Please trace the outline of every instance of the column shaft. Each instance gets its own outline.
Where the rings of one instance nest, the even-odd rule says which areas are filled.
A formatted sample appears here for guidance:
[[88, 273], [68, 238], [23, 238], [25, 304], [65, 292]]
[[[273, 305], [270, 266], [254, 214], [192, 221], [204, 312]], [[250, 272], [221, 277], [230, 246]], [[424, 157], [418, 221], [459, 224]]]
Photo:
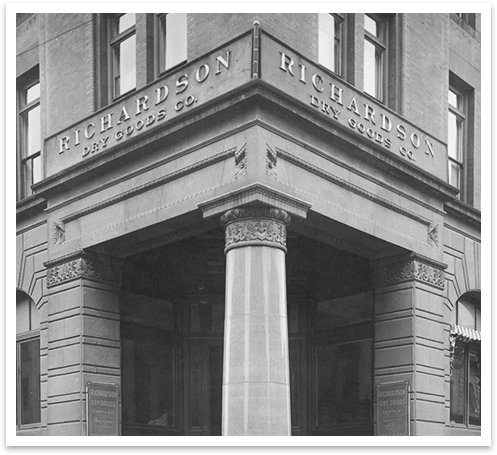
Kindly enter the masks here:
[[245, 220], [234, 222], [230, 229], [227, 225], [226, 311], [225, 326], [223, 401], [223, 435], [290, 435], [291, 430], [290, 413], [290, 396], [286, 286], [284, 238], [275, 233], [285, 232], [285, 223], [267, 218], [254, 218], [269, 214], [265, 212], [244, 212]]

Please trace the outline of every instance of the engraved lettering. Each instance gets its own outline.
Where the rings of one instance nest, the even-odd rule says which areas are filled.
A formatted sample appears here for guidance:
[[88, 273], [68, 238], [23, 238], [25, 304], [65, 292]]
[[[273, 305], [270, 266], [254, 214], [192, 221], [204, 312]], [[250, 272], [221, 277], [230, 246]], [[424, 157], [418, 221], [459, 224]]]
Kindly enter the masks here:
[[142, 96], [136, 100], [136, 115], [138, 115], [142, 112], [142, 108], [144, 111], [148, 110], [147, 102], [148, 102], [149, 97], [147, 96]]
[[60, 139], [59, 140], [60, 147], [59, 150], [59, 154], [63, 153], [65, 151], [70, 149], [69, 144], [69, 140], [70, 140], [69, 136], [66, 136]]
[[322, 77], [318, 74], [314, 74], [311, 79], [312, 80], [312, 84], [316, 91], [321, 92], [325, 91], [324, 90], [324, 87], [321, 85], [319, 89], [318, 87], [318, 79], [320, 84], [324, 84], [324, 81]]
[[224, 66], [227, 69], [229, 69], [231, 52], [229, 49], [226, 53], [226, 59], [225, 59], [221, 56], [216, 57], [216, 71], [215, 75], [217, 75], [221, 73], [220, 65]]
[[176, 82], [176, 88], [177, 86], [176, 94], [182, 93], [183, 92], [187, 89], [188, 85], [188, 75], [186, 74], [184, 74], [178, 78]]
[[280, 69], [291, 74], [292, 76], [296, 76], [293, 72], [293, 67], [294, 63], [293, 59], [288, 56], [284, 53], [280, 51], [281, 57]]

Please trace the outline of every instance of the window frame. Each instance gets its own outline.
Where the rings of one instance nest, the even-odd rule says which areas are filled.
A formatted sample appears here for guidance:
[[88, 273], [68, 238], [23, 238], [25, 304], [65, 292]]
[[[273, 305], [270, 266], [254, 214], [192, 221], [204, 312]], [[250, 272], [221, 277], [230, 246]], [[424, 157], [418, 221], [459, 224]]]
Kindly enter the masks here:
[[[343, 78], [346, 72], [345, 68], [346, 60], [345, 48], [346, 26], [346, 19], [345, 15], [336, 13], [318, 13], [318, 63], [332, 72], [337, 76]], [[335, 26], [339, 25], [339, 51], [335, 54], [335, 35], [333, 38], [333, 47], [332, 51], [335, 59], [335, 68], [333, 69], [328, 66], [319, 59], [321, 52], [322, 43], [319, 39], [319, 21], [322, 15], [329, 15], [333, 17]]]
[[[137, 72], [136, 61], [137, 44], [136, 41], [136, 15], [135, 18], [135, 23], [131, 26], [119, 33], [119, 18], [128, 13], [116, 13], [114, 14], [108, 14], [106, 18], [108, 35], [108, 50], [109, 48], [108, 59], [109, 85], [110, 89], [110, 102], [115, 101], [135, 91], [137, 86], [136, 81]], [[117, 65], [117, 50], [119, 46], [132, 37], [135, 36], [135, 86], [127, 91], [121, 93], [117, 93], [116, 77], [122, 78]]]
[[[474, 204], [473, 174], [474, 144], [474, 131], [475, 127], [474, 120], [475, 116], [474, 105], [474, 89], [456, 76], [453, 72], [449, 72], [447, 96], [447, 122], [449, 121], [449, 115], [452, 113], [461, 124], [460, 134], [458, 139], [459, 155], [459, 160], [449, 156], [450, 151], [448, 147], [448, 182], [454, 187], [459, 189], [459, 193], [456, 198], [467, 204]], [[455, 165], [459, 166], [460, 172], [460, 181], [459, 186], [452, 185], [450, 175], [451, 165]], [[458, 96], [459, 101], [459, 105], [455, 106], [448, 101], [449, 90]], [[447, 123], [447, 143], [449, 144], [450, 138], [448, 128], [450, 124]]]
[[[375, 50], [375, 63], [376, 89], [375, 87], [376, 95], [366, 92], [365, 87], [366, 72], [365, 57], [365, 51], [363, 58], [363, 90], [365, 94], [374, 98], [385, 105], [388, 98], [387, 88], [388, 86], [388, 77], [387, 68], [388, 70], [390, 22], [389, 18], [379, 14], [364, 13], [364, 18], [367, 16], [376, 22], [379, 27], [379, 36], [375, 36], [364, 27], [364, 39], [363, 43], [368, 42], [374, 46]], [[379, 64], [376, 60], [376, 51], [381, 50], [381, 61]]]
[[[480, 388], [481, 386], [481, 343], [477, 341], [467, 341], [456, 338], [453, 347], [455, 354], [456, 344], [463, 348], [464, 393], [463, 414], [463, 423], [452, 420], [452, 383], [453, 375], [451, 370], [450, 381], [450, 395], [449, 422], [450, 426], [460, 428], [473, 429], [477, 430], [481, 428], [481, 388], [480, 389], [480, 424], [470, 423], [470, 415], [469, 411], [470, 405], [470, 390], [471, 354], [475, 354], [479, 362], [480, 372], [479, 371], [480, 381]], [[481, 321], [481, 304], [475, 300], [475, 297], [470, 295], [469, 297], [463, 296], [457, 300], [454, 311], [456, 323], [459, 325], [459, 307], [463, 299], [465, 303], [469, 303], [473, 308], [474, 324], [474, 330], [481, 331], [481, 327], [478, 323], [479, 318]], [[477, 317], [478, 311], [480, 314], [480, 318]]]
[[[37, 66], [17, 80], [17, 194], [16, 200], [20, 201], [28, 197], [33, 195], [31, 188], [33, 184], [37, 183], [43, 179], [43, 175], [42, 150], [43, 146], [41, 134], [41, 111], [39, 128], [40, 138], [39, 149], [29, 154], [28, 134], [29, 128], [29, 124], [27, 120], [29, 113], [37, 108], [41, 109], [41, 86], [39, 74], [39, 67]], [[36, 85], [40, 85], [40, 93], [38, 97], [28, 102], [27, 99], [27, 92]], [[40, 179], [35, 181], [33, 164], [37, 157], [40, 161]], [[31, 175], [27, 176], [29, 170]]]
[[186, 51], [185, 58], [169, 67], [166, 66], [167, 40], [167, 16], [172, 13], [155, 13], [155, 26], [156, 34], [155, 32], [156, 52], [155, 51], [156, 59], [156, 76], [160, 77], [169, 72], [185, 64], [188, 60], [188, 17], [187, 13], [182, 13], [186, 15], [186, 27], [185, 31]]

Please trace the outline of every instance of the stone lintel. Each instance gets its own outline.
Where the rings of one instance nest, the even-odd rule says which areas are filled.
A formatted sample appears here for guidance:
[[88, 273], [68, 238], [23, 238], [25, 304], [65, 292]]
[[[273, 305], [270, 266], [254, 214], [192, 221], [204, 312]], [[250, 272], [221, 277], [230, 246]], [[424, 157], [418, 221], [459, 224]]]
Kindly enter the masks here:
[[231, 209], [248, 205], [258, 204], [259, 205], [265, 205], [283, 210], [292, 216], [300, 218], [306, 218], [308, 211], [313, 205], [282, 192], [273, 189], [263, 184], [255, 183], [225, 195], [214, 198], [197, 206], [202, 210], [204, 218], [222, 214]]
[[93, 252], [82, 250], [78, 250], [67, 255], [45, 262], [44, 265], [47, 269], [47, 287], [49, 288], [77, 279], [87, 279], [97, 281], [117, 287], [121, 286], [121, 271], [122, 261], [118, 259]]
[[414, 253], [407, 253], [409, 254], [379, 260], [375, 262], [374, 277], [375, 288], [379, 288], [405, 282], [414, 281], [422, 282], [431, 285], [440, 289], [444, 289], [445, 283], [445, 270], [448, 265]]

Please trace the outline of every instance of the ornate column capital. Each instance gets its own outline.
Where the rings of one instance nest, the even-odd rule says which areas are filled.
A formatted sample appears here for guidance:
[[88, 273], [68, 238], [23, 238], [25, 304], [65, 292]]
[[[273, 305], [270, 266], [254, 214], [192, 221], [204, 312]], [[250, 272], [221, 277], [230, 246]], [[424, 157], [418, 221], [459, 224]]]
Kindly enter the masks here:
[[112, 257], [82, 250], [79, 250], [71, 254], [43, 263], [47, 269], [47, 287], [50, 288], [63, 283], [77, 279], [87, 279], [115, 286], [121, 286], [121, 271], [122, 261]]
[[229, 210], [221, 216], [221, 222], [225, 227], [225, 254], [232, 248], [247, 246], [267, 246], [279, 248], [286, 252], [286, 226], [290, 223], [291, 218], [286, 211], [274, 208], [248, 207], [246, 208], [237, 208]]
[[444, 289], [445, 283], [445, 275], [444, 271], [447, 266], [446, 265], [417, 255], [413, 253], [407, 255], [399, 256], [378, 261], [375, 265], [374, 278], [375, 287], [377, 288], [415, 280], [429, 284], [440, 289]]

